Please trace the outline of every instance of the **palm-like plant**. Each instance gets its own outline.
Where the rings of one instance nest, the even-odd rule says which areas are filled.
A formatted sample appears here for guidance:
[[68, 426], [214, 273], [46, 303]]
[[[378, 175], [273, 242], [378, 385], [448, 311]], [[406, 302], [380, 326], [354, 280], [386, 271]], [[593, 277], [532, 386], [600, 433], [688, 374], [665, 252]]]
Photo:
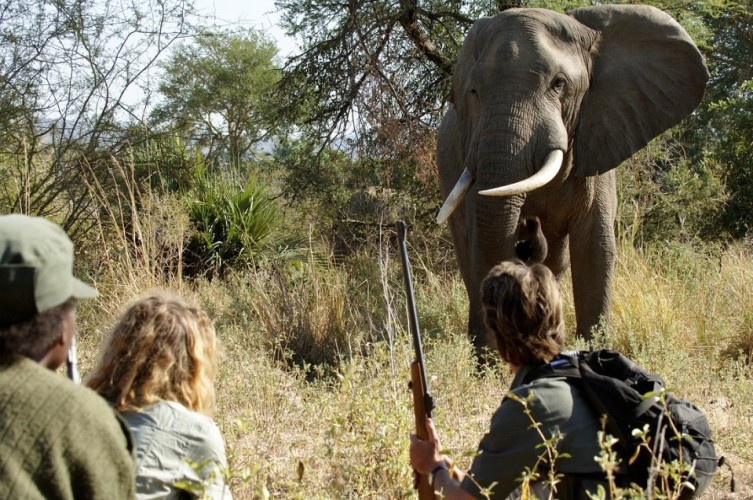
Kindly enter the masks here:
[[203, 275], [211, 277], [217, 274], [223, 275], [228, 268], [250, 263], [270, 249], [270, 238], [280, 219], [278, 206], [267, 193], [265, 188], [255, 177], [250, 177], [244, 186], [239, 187], [234, 183], [221, 177], [210, 178], [204, 174], [195, 185], [189, 203], [189, 216], [196, 229], [186, 250], [185, 266], [189, 275]]

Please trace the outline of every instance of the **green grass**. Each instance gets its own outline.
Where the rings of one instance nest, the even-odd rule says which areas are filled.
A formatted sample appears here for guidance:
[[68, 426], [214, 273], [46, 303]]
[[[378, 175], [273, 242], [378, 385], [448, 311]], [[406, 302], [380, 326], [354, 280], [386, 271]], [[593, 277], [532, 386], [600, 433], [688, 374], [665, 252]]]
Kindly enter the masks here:
[[[99, 344], [126, 300], [153, 287], [167, 287], [196, 298], [214, 319], [225, 350], [217, 384], [216, 419], [226, 439], [232, 488], [235, 498], [405, 498], [414, 495], [407, 453], [409, 433], [413, 432], [409, 371], [412, 356], [399, 263], [385, 237], [338, 266], [316, 257], [292, 270], [261, 266], [233, 273], [224, 280], [186, 282], [157, 275], [159, 254], [126, 261], [127, 251], [103, 251], [96, 284], [103, 295], [97, 301], [79, 304], [81, 372], [85, 375], [91, 369]], [[748, 498], [753, 492], [747, 485], [753, 483], [753, 389], [751, 364], [753, 349], [753, 264], [748, 246], [738, 245], [708, 253], [684, 246], [637, 250], [625, 243], [619, 247], [610, 330], [599, 338], [599, 344], [624, 351], [644, 366], [663, 375], [671, 388], [707, 411], [720, 451], [734, 468], [739, 494], [728, 494], [730, 472], [725, 468], [704, 498]], [[479, 441], [512, 378], [505, 367], [492, 367], [485, 375], [477, 375], [465, 329], [467, 301], [462, 281], [451, 265], [432, 262], [428, 254], [411, 248], [418, 313], [421, 318], [430, 388], [436, 400], [435, 421], [446, 449], [460, 467], [468, 467]], [[567, 325], [574, 327], [569, 276], [563, 282]], [[571, 338], [571, 346], [582, 346], [584, 342]]]

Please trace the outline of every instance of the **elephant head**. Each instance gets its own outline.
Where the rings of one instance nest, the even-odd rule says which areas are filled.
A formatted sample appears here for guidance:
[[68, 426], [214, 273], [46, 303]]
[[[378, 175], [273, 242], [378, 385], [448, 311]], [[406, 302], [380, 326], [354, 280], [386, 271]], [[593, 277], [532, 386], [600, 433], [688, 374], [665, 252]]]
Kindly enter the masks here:
[[614, 168], [655, 137], [691, 113], [703, 96], [708, 75], [700, 53], [685, 30], [670, 16], [654, 7], [637, 5], [612, 5], [578, 9], [565, 14], [543, 9], [510, 9], [496, 16], [478, 20], [470, 30], [461, 49], [453, 78], [453, 97], [437, 136], [437, 159], [444, 202], [437, 222], [449, 221], [460, 269], [470, 297], [469, 330], [477, 348], [486, 345], [478, 300], [480, 282], [494, 264], [512, 257], [520, 217], [538, 216], [549, 250], [545, 263], [558, 277], [571, 265], [578, 333], [588, 337], [593, 326], [607, 316], [615, 254], [614, 229], [617, 197]]

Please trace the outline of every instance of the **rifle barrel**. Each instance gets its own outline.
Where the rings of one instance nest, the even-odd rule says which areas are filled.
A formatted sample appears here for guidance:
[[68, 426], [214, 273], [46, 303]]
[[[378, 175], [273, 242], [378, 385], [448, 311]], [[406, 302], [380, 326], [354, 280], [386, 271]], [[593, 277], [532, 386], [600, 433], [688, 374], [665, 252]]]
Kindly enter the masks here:
[[66, 362], [66, 372], [69, 379], [78, 384], [81, 381], [78, 369], [77, 350], [75, 334], [71, 341], [71, 344], [68, 351]]
[[405, 283], [407, 303], [414, 350], [420, 376], [424, 392], [424, 405], [427, 416], [431, 418], [431, 412], [433, 408], [433, 401], [430, 395], [427, 378], [426, 378], [422, 346], [418, 318], [415, 305], [413, 285], [411, 275], [411, 268], [407, 253], [406, 240], [407, 227], [404, 221], [398, 220], [396, 225], [400, 250], [403, 275]]

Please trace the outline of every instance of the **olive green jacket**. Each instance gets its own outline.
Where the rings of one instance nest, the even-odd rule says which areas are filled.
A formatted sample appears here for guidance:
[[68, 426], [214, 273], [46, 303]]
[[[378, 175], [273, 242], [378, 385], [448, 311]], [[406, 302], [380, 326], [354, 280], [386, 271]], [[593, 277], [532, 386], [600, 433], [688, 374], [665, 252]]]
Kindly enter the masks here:
[[130, 439], [127, 429], [108, 404], [94, 392], [69, 380], [22, 356], [0, 358], [0, 498], [39, 499], [129, 499], [134, 497], [134, 473]]
[[[532, 366], [522, 366], [514, 378], [510, 392], [522, 400], [534, 395], [527, 404], [534, 419], [547, 439], [558, 433], [562, 436], [556, 447], [560, 454], [570, 454], [568, 458], [562, 457], [556, 461], [555, 467], [558, 473], [599, 476], [602, 471], [594, 459], [600, 452], [597, 434], [601, 425], [584, 395], [563, 378], [542, 378], [525, 385], [521, 385], [526, 374], [531, 370]], [[513, 398], [506, 397], [492, 417], [490, 429], [481, 442], [468, 474], [460, 486], [467, 492], [479, 498], [483, 497], [481, 489], [491, 489], [491, 498], [506, 498], [520, 486], [520, 479], [527, 468], [533, 471], [539, 458], [545, 451], [541, 435], [533, 428], [531, 419], [524, 411], [524, 406]], [[586, 479], [580, 485], [594, 492], [599, 483], [606, 486], [605, 481]], [[561, 499], [575, 497], [559, 488], [555, 497]], [[545, 464], [539, 469], [545, 474], [549, 469]], [[585, 493], [574, 498], [587, 498]]]

